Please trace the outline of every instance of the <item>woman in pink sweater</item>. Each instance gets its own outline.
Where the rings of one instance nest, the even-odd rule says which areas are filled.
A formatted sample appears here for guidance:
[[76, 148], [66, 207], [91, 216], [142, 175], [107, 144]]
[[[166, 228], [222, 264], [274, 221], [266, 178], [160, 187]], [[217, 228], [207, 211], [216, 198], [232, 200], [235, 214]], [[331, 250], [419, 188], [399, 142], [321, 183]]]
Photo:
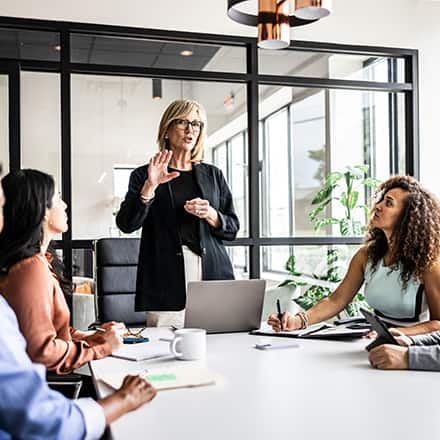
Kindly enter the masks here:
[[71, 284], [62, 276], [62, 266], [56, 255], [49, 246], [55, 235], [67, 231], [68, 227], [66, 210], [67, 206], [55, 190], [55, 184], [52, 177], [39, 171], [27, 169], [12, 172], [3, 178], [2, 182], [6, 200], [4, 208], [4, 228], [0, 236], [0, 290], [16, 314], [20, 328], [27, 342], [27, 351], [32, 361], [44, 364], [50, 370], [59, 373], [67, 373], [91, 360], [101, 358], [109, 355], [122, 344], [122, 334], [125, 328], [123, 324], [112, 322], [101, 325], [106, 331], [90, 335], [70, 327], [70, 312], [64, 296], [70, 293]]

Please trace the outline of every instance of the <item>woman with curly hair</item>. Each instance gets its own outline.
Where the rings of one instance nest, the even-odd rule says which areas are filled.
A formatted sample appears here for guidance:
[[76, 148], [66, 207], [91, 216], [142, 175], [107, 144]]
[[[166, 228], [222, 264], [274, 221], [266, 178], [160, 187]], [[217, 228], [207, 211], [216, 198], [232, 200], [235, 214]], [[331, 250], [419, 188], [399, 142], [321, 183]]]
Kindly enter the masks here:
[[365, 244], [357, 252], [351, 260], [348, 271], [344, 279], [332, 294], [305, 312], [300, 312], [294, 315], [285, 312], [280, 320], [276, 314], [270, 315], [268, 321], [275, 331], [288, 331], [304, 328], [311, 324], [326, 320], [341, 312], [352, 299], [364, 283], [365, 298], [371, 307], [391, 326], [398, 327], [399, 334], [408, 336], [432, 332], [440, 329], [440, 205], [437, 199], [422, 187], [417, 180], [408, 176], [393, 176], [380, 186], [378, 199], [373, 208]]

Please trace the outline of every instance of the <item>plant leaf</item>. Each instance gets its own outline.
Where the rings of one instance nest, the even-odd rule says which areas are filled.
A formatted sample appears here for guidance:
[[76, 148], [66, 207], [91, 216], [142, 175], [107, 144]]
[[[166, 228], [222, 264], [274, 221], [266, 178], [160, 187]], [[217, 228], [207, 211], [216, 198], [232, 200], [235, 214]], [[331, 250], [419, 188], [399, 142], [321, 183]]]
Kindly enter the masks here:
[[332, 265], [338, 261], [339, 257], [339, 255], [337, 249], [330, 249], [327, 251], [327, 255], [326, 262], [327, 260], [327, 265]]
[[301, 286], [305, 286], [307, 283], [288, 279], [284, 281], [277, 285], [277, 287], [292, 286], [297, 287]]
[[332, 199], [330, 198], [317, 205], [319, 206], [309, 213], [309, 217], [311, 221], [314, 221], [319, 213], [323, 211], [327, 205], [331, 202]]
[[370, 177], [366, 178], [361, 183], [367, 187], [372, 188], [376, 188], [380, 185], [380, 181], [374, 178]]
[[285, 265], [286, 270], [288, 271], [290, 275], [295, 276], [300, 276], [301, 274], [301, 273], [296, 271], [295, 266], [296, 263], [294, 255], [290, 255]]
[[331, 186], [326, 186], [324, 187], [319, 191], [318, 192], [314, 198], [311, 203], [313, 205], [322, 203], [331, 196], [333, 191], [336, 186], [337, 185], [329, 185]]
[[343, 174], [340, 172], [333, 172], [329, 174], [326, 179], [326, 186], [335, 186], [338, 181], [343, 177]]
[[335, 218], [331, 217], [329, 218], [317, 219], [314, 224], [314, 229], [317, 230], [318, 230], [328, 225], [335, 224], [339, 224], [340, 222], [341, 221]]
[[356, 205], [358, 200], [359, 194], [359, 192], [357, 191], [353, 191], [350, 196], [350, 200], [348, 201], [350, 209], [353, 209]]
[[339, 221], [339, 226], [340, 232], [342, 236], [347, 236], [351, 232], [350, 229], [350, 224], [348, 219], [346, 218], [344, 218]]
[[369, 166], [364, 164], [365, 165], [356, 165], [354, 168], [361, 171], [365, 174], [367, 174], [369, 171]]

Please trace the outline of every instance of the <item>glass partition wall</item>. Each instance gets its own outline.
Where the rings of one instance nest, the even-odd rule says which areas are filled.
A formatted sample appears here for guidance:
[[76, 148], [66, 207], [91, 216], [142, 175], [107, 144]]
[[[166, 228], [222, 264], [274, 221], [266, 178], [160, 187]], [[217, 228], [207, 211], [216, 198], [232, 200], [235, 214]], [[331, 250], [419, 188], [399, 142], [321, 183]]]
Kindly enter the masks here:
[[[296, 255], [300, 269], [312, 274], [329, 248], [352, 249], [362, 241], [360, 236], [342, 236], [336, 227], [330, 225], [315, 232], [309, 217], [312, 200], [323, 184], [326, 174], [349, 166], [368, 165], [370, 175], [380, 180], [399, 172], [418, 176], [418, 139], [417, 50], [352, 46], [294, 41], [286, 51], [259, 50], [254, 39], [229, 36], [161, 31], [135, 28], [3, 18], [0, 22], [0, 150], [4, 168], [34, 167], [53, 174], [69, 207], [70, 230], [57, 241], [66, 263], [69, 275], [92, 276], [93, 241], [102, 237], [122, 235], [115, 226], [115, 215], [124, 196], [131, 171], [148, 160], [155, 153], [158, 122], [165, 108], [173, 99], [188, 98], [201, 102], [207, 110], [208, 135], [204, 159], [222, 170], [231, 188], [241, 228], [236, 241], [227, 244], [237, 278], [264, 278], [275, 284], [286, 277], [285, 263], [290, 255]], [[338, 216], [338, 204], [329, 204], [325, 214]], [[370, 191], [366, 190], [359, 194], [361, 202], [369, 203]]]

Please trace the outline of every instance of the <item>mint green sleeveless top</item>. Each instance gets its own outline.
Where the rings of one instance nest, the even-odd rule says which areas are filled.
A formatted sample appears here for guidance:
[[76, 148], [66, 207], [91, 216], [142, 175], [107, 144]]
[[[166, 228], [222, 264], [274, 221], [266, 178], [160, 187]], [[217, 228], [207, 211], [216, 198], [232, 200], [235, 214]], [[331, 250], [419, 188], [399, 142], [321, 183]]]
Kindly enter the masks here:
[[373, 271], [371, 261], [367, 262], [364, 278], [365, 281], [364, 288], [365, 299], [370, 306], [375, 309], [377, 314], [390, 324], [399, 326], [412, 325], [419, 322], [429, 320], [429, 313], [423, 286], [416, 279], [411, 279], [408, 283], [406, 289], [404, 289], [400, 277], [400, 270], [393, 270], [389, 267], [384, 266], [382, 258], [377, 264], [375, 271]]

